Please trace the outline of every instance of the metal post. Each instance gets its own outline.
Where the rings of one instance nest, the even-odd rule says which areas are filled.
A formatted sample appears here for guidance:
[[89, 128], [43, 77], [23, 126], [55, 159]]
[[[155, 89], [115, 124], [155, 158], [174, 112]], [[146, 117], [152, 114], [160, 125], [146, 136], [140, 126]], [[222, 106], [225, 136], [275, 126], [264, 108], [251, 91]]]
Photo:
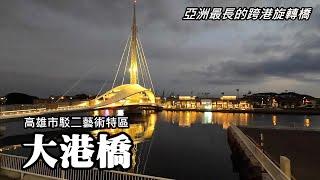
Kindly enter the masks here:
[[291, 178], [291, 166], [290, 159], [288, 159], [288, 158], [284, 156], [280, 156], [280, 169], [287, 175], [290, 180]]
[[65, 172], [62, 168], [61, 173], [61, 178], [64, 179], [65, 179]]

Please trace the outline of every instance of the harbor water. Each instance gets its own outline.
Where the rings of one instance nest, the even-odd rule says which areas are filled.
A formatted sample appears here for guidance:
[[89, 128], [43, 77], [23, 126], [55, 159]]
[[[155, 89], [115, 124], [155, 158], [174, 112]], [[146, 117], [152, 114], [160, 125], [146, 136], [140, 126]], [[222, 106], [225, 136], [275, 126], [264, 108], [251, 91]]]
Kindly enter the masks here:
[[[129, 129], [107, 129], [91, 130], [90, 133], [95, 136], [100, 132], [106, 132], [113, 134], [124, 131], [129, 134], [134, 141], [132, 168], [130, 172], [177, 179], [239, 179], [238, 173], [234, 171], [233, 165], [231, 159], [231, 153], [227, 141], [226, 129], [231, 125], [235, 125], [255, 127], [287, 127], [289, 128], [320, 129], [320, 116], [288, 115], [284, 115], [237, 113], [232, 113], [177, 111], [162, 111], [164, 112], [145, 114], [128, 114], [130, 126]], [[32, 143], [32, 139], [34, 131], [39, 131], [57, 136], [64, 132], [61, 130], [42, 130], [24, 129], [23, 118], [2, 122], [1, 125], [6, 127], [6, 132], [1, 144], [6, 147], [1, 149], [12, 154], [23, 155], [29, 155], [31, 150], [23, 148], [16, 148], [23, 143]], [[108, 110], [98, 110], [94, 111], [80, 112], [64, 114], [54, 114], [53, 117], [66, 116], [101, 116], [116, 115], [118, 111]], [[81, 129], [77, 129], [77, 132], [81, 131]], [[83, 130], [84, 134], [87, 131]]]

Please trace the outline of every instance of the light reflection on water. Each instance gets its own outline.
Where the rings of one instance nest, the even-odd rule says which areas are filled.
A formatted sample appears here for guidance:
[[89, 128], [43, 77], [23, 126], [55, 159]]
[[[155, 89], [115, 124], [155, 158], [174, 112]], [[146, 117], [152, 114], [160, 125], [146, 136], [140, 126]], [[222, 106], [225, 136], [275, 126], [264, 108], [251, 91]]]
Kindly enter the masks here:
[[[215, 169], [212, 175], [203, 177], [209, 179], [220, 177], [227, 179], [237, 179], [233, 174], [229, 148], [226, 141], [225, 129], [232, 125], [249, 126], [286, 127], [313, 128], [320, 129], [320, 116], [288, 115], [256, 114], [242, 113], [195, 112], [187, 111], [174, 112], [173, 111], [164, 111], [159, 113], [136, 115], [129, 114], [129, 121], [130, 127], [127, 129], [107, 129], [93, 130], [91, 133], [95, 136], [100, 132], [107, 132], [111, 134], [115, 134], [122, 132], [129, 134], [134, 141], [135, 146], [133, 149], [133, 167], [129, 172], [141, 173], [165, 177], [174, 177], [182, 179], [189, 179], [182, 174], [188, 174], [192, 180], [192, 174], [185, 173], [190, 168], [196, 168], [199, 172]], [[68, 116], [110, 116], [124, 113], [114, 110], [96, 110], [96, 111], [68, 114]], [[2, 123], [1, 125], [7, 125], [8, 132], [33, 133], [33, 130], [24, 130], [22, 121]], [[19, 145], [15, 145], [2, 148], [2, 150], [9, 150], [18, 154], [20, 150]], [[200, 151], [199, 154], [206, 154], [214, 157], [211, 161], [209, 157], [203, 155], [196, 155], [200, 157], [191, 159], [194, 155], [194, 149]], [[175, 158], [170, 164], [165, 164], [166, 155]], [[196, 166], [199, 162], [209, 166], [205, 168]], [[190, 162], [186, 164], [185, 155], [191, 158]], [[202, 141], [212, 143], [205, 145], [201, 144]], [[189, 137], [193, 137], [193, 141], [185, 140]], [[221, 169], [222, 165], [226, 166], [223, 170]], [[170, 168], [173, 169], [170, 173]], [[25, 143], [23, 139], [20, 140]]]
[[240, 113], [231, 113], [209, 112], [200, 112], [182, 111], [178, 112], [172, 111], [165, 111], [161, 113], [164, 115], [164, 120], [173, 124], [177, 124], [182, 127], [189, 127], [193, 124], [197, 124], [201, 123], [204, 124], [214, 124], [221, 125], [223, 129], [227, 129], [231, 125], [245, 126], [268, 127], [284, 127], [288, 128], [292, 127], [299, 128], [311, 128], [320, 129], [320, 122], [314, 122], [313, 124], [313, 119], [319, 119], [320, 121], [320, 116], [316, 115], [317, 116], [297, 115], [282, 115], [262, 114]]
[[[140, 117], [138, 117], [139, 121], [133, 121], [129, 122], [129, 128], [124, 128], [106, 129], [102, 129], [94, 130], [91, 132], [93, 136], [95, 136], [100, 132], [106, 132], [112, 135], [117, 134], [121, 132], [124, 132], [130, 135], [130, 137], [135, 141], [133, 142], [137, 144], [146, 139], [150, 139], [152, 137], [153, 131], [154, 131], [157, 118], [157, 114], [151, 114], [147, 115], [143, 115]], [[106, 109], [108, 110], [96, 110], [92, 112], [93, 117], [94, 116], [109, 116], [116, 115], [123, 116], [123, 110], [110, 110]]]
[[[133, 168], [130, 172], [135, 172], [139, 171], [139, 164], [144, 163], [146, 154], [141, 153], [141, 147], [146, 141], [150, 141], [155, 130], [156, 122], [158, 119], [163, 122], [183, 128], [191, 128], [197, 124], [212, 125], [217, 125], [221, 127], [221, 129], [227, 129], [231, 125], [247, 126], [282, 127], [292, 127], [309, 128], [311, 127], [316, 128], [320, 128], [320, 124], [312, 124], [311, 118], [314, 119], [319, 118], [319, 116], [283, 115], [260, 114], [238, 113], [195, 112], [189, 111], [182, 111], [178, 112], [170, 111], [164, 111], [164, 112], [157, 114], [144, 115], [140, 118], [143, 120], [137, 123], [131, 124], [129, 129], [113, 129], [99, 130], [93, 131], [93, 134], [97, 134], [99, 132], [107, 132], [113, 134], [121, 132], [125, 132], [129, 134], [133, 139], [135, 143], [133, 162]], [[99, 115], [106, 114], [103, 110], [99, 112]], [[115, 113], [109, 111], [108, 114]], [[137, 173], [143, 173], [142, 171]]]

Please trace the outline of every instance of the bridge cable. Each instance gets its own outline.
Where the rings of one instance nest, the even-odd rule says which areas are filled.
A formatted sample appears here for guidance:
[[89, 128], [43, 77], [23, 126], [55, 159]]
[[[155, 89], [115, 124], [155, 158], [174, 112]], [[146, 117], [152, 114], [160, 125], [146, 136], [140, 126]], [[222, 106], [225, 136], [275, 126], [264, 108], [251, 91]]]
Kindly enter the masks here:
[[97, 98], [100, 94], [102, 91], [104, 87], [107, 83], [107, 80], [105, 80], [99, 91], [96, 96], [95, 99], [97, 99]]
[[145, 80], [147, 85], [148, 81], [149, 81], [149, 86], [150, 84], [149, 88], [150, 86], [151, 88], [151, 84], [147, 73], [147, 68], [144, 62], [141, 48], [142, 47], [138, 46], [141, 59], [142, 66], [143, 72], [144, 75], [146, 80]]
[[[141, 156], [143, 152], [143, 149], [144, 145], [143, 147], [144, 143], [142, 141], [141, 144], [140, 152], [138, 152], [138, 157], [137, 158], [138, 162], [136, 166], [137, 167], [136, 172], [138, 175], [139, 173], [139, 168], [141, 161]], [[138, 151], [138, 148], [137, 149]]]
[[142, 52], [143, 60], [143, 62], [146, 68], [147, 78], [148, 76], [151, 86], [151, 87], [154, 93], [154, 91], [153, 84], [149, 70], [148, 66], [144, 52], [140, 39], [138, 39], [138, 43]]
[[[112, 90], [114, 86], [119, 72], [123, 59], [125, 52], [127, 48], [128, 42], [130, 38], [130, 34], [128, 38], [129, 39], [127, 39], [125, 47], [121, 57], [120, 64], [119, 63], [118, 67], [114, 80], [112, 86]], [[107, 79], [106, 79], [100, 89], [95, 98], [95, 99], [98, 98], [98, 97], [107, 83]]]
[[[142, 67], [143, 71], [143, 73], [145, 76], [146, 78], [146, 82], [148, 80], [148, 76], [144, 74], [147, 74], [146, 73], [146, 69], [145, 64], [144, 62], [142, 53], [141, 48], [139, 44], [140, 43], [137, 44], [138, 48], [138, 52], [141, 58]], [[136, 40], [138, 43], [138, 38]]]
[[89, 75], [91, 71], [97, 67], [95, 66], [93, 66], [93, 67], [89, 69], [86, 73], [77, 80], [68, 90], [64, 92], [62, 96], [61, 95], [55, 103], [59, 102], [62, 97], [63, 97], [68, 93], [75, 87], [86, 77], [87, 77], [88, 73]]
[[143, 66], [146, 79], [146, 81], [150, 81], [148, 82], [149, 84], [150, 89], [152, 86], [151, 87], [151, 82], [148, 76], [147, 69], [147, 67], [144, 60], [142, 52], [142, 47], [139, 43], [139, 47], [142, 59], [142, 64]]
[[145, 169], [148, 161], [148, 159], [151, 149], [153, 142], [154, 137], [155, 135], [156, 129], [155, 127], [153, 134], [152, 139], [151, 139], [148, 151], [145, 163], [144, 164], [143, 170], [142, 173], [143, 175], [145, 173]]
[[[129, 35], [127, 40], [126, 43], [126, 44], [121, 57], [120, 64], [119, 63], [118, 67], [114, 80], [112, 85], [112, 89], [113, 89], [118, 75], [120, 69], [123, 59], [125, 53], [127, 48], [128, 43], [130, 39], [131, 35]], [[101, 89], [99, 93], [100, 93], [102, 89]]]
[[142, 50], [142, 54], [143, 56], [144, 62], [146, 65], [147, 69], [147, 73], [149, 77], [151, 84], [153, 92], [155, 92], [154, 89], [153, 83], [151, 78], [150, 71], [149, 70], [147, 61], [145, 55], [142, 45], [141, 41], [140, 40], [138, 36], [138, 43], [140, 46]]
[[145, 56], [143, 48], [142, 47], [142, 52], [144, 53], [142, 53], [144, 57], [144, 61], [146, 66], [147, 72], [148, 75], [150, 80], [152, 89], [155, 94], [155, 91], [152, 79], [150, 73], [148, 64]]
[[126, 62], [125, 67], [123, 74], [123, 75], [122, 83], [121, 83], [123, 86], [126, 71], [129, 58], [130, 51], [131, 47], [131, 42], [130, 40], [128, 51]]
[[[138, 68], [140, 72], [139, 74], [142, 74], [140, 75], [141, 77], [143, 86], [145, 87], [145, 82], [144, 77], [143, 70], [141, 66], [141, 59], [139, 53], [140, 52], [137, 52], [138, 58], [138, 60], [139, 68]], [[140, 77], [137, 79], [139, 80], [138, 83], [138, 85], [140, 81]]]
[[142, 58], [141, 60], [142, 57], [141, 52], [139, 46], [137, 48], [139, 65], [141, 71], [141, 75], [144, 88], [146, 86], [145, 82], [144, 73], [143, 65], [140, 64], [143, 63]]

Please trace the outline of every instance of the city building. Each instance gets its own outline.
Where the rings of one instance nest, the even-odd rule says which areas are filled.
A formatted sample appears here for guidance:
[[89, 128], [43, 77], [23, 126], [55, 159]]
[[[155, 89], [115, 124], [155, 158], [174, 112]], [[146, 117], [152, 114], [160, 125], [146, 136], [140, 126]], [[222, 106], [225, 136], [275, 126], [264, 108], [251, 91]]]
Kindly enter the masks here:
[[245, 100], [239, 99], [235, 96], [223, 96], [219, 98], [201, 98], [194, 96], [171, 96], [171, 97], [160, 99], [162, 98], [158, 98], [157, 103], [159, 103], [166, 109], [188, 109], [193, 110], [191, 109], [206, 110], [228, 110], [237, 109], [241, 110], [250, 109], [252, 108], [252, 105]]

